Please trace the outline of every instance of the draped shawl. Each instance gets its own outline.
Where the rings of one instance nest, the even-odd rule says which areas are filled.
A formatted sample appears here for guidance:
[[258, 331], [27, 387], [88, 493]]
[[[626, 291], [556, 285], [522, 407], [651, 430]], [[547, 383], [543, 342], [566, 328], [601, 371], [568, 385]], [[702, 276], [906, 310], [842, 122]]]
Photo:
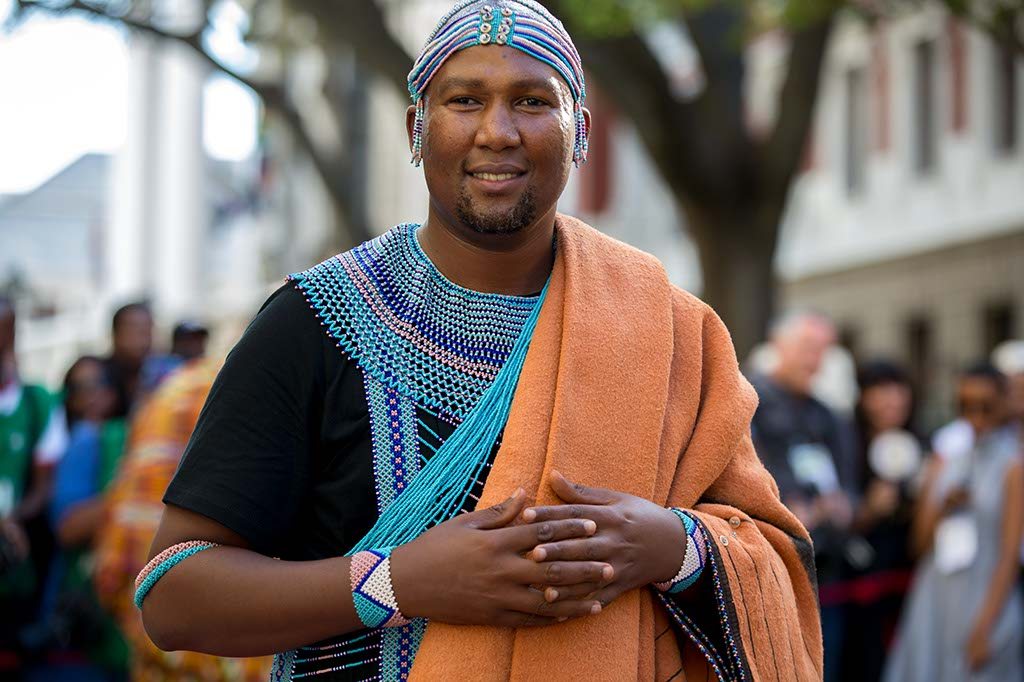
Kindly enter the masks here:
[[750, 438], [750, 422], [757, 403], [756, 394], [740, 373], [729, 332], [709, 306], [670, 284], [657, 259], [614, 240], [572, 218], [557, 217], [557, 255], [549, 288], [522, 372], [503, 439], [479, 505], [495, 505], [522, 485], [537, 504], [558, 504], [546, 478], [552, 468], [585, 485], [605, 487], [693, 511], [709, 536], [709, 565], [695, 590], [712, 591], [710, 620], [721, 632], [706, 634], [680, 609], [686, 640], [681, 647], [669, 635], [668, 602], [648, 588], [626, 592], [600, 614], [544, 628], [512, 629], [430, 623], [414, 663], [411, 680], [672, 680], [713, 680], [707, 642], [717, 641], [718, 672], [727, 680], [813, 680], [822, 678], [822, 647], [811, 544], [807, 532], [781, 502], [776, 484], [757, 457]]

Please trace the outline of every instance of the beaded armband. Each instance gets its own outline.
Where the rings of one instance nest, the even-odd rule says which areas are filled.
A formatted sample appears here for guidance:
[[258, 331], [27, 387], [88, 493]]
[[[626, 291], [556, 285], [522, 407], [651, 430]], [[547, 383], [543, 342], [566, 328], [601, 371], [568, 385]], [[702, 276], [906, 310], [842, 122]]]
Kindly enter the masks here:
[[669, 508], [682, 522], [686, 531], [686, 545], [683, 563], [678, 572], [671, 580], [655, 584], [655, 587], [661, 591], [673, 594], [681, 592], [695, 583], [702, 573], [706, 560], [706, 551], [705, 538], [701, 526], [682, 510], [677, 508]]
[[136, 589], [134, 599], [135, 606], [141, 609], [144, 600], [148, 593], [159, 580], [172, 568], [185, 559], [207, 549], [220, 545], [216, 543], [192, 540], [174, 545], [157, 554], [139, 573], [135, 582]]
[[357, 552], [351, 557], [350, 578], [354, 604], [359, 618], [367, 628], [393, 627], [405, 625], [410, 622], [401, 613], [394, 593], [390, 571], [390, 549], [384, 550], [375, 549]]

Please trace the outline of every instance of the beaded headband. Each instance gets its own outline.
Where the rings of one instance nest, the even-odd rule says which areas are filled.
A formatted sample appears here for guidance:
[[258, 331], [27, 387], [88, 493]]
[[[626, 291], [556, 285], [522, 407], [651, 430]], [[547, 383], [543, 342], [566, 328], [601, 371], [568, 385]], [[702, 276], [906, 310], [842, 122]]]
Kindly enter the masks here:
[[477, 45], [495, 45], [513, 47], [553, 67], [570, 87], [574, 101], [575, 136], [573, 162], [578, 167], [587, 160], [588, 144], [583, 110], [586, 94], [584, 74], [580, 57], [570, 37], [559, 20], [534, 0], [463, 0], [442, 18], [431, 34], [408, 76], [408, 89], [416, 108], [413, 136], [413, 163], [418, 167], [422, 159], [422, 147], [425, 110], [424, 93], [430, 81], [449, 57], [460, 50]]

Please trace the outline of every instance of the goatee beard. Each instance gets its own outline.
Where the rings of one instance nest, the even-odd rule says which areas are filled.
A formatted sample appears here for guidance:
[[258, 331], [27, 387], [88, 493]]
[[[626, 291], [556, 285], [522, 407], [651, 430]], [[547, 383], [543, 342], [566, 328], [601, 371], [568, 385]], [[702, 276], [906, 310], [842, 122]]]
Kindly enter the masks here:
[[483, 234], [513, 234], [522, 230], [535, 222], [537, 215], [537, 210], [534, 194], [531, 187], [527, 187], [514, 207], [509, 211], [502, 211], [490, 214], [486, 214], [476, 209], [468, 193], [464, 189], [460, 194], [456, 208], [456, 215], [462, 223], [478, 233]]

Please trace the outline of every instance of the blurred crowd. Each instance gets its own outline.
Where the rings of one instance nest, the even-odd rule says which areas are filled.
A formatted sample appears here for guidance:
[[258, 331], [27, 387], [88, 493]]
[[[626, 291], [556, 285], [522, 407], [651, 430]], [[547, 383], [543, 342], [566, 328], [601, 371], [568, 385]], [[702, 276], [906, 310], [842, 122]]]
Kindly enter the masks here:
[[825, 680], [885, 680], [891, 682], [945, 680], [1024, 680], [1024, 614], [1020, 592], [1024, 507], [1024, 341], [1006, 341], [989, 357], [963, 369], [956, 379], [955, 419], [929, 435], [922, 431], [915, 412], [917, 393], [906, 368], [885, 358], [866, 361], [856, 368], [857, 399], [851, 412], [827, 397], [816, 397], [816, 381], [836, 340], [836, 328], [826, 316], [808, 311], [785, 316], [772, 325], [767, 356], [748, 372], [761, 400], [751, 428], [755, 446], [764, 464], [774, 474], [783, 500], [808, 528], [813, 539], [825, 649]]
[[[1009, 341], [957, 377], [956, 419], [933, 433], [924, 433], [914, 411], [918, 395], [906, 369], [891, 360], [872, 359], [855, 368], [858, 397], [852, 409], [819, 390], [824, 363], [838, 342], [832, 321], [820, 313], [797, 311], [774, 323], [764, 352], [745, 369], [761, 399], [751, 429], [758, 455], [776, 478], [782, 499], [811, 532], [818, 579], [826, 657], [825, 680], [922, 680], [941, 679], [1024, 680], [1024, 609], [1020, 596], [1024, 502], [1024, 341]], [[33, 680], [264, 680], [270, 663], [268, 659], [225, 659], [156, 649], [146, 636], [133, 601], [135, 575], [144, 566], [160, 517], [163, 497], [221, 362], [206, 356], [207, 329], [193, 320], [176, 324], [166, 352], [155, 351], [153, 315], [143, 302], [126, 305], [113, 314], [109, 356], [82, 356], [71, 365], [57, 394], [21, 378], [14, 350], [16, 322], [13, 304], [0, 298], [0, 677]]]
[[205, 357], [209, 331], [200, 323], [185, 320], [175, 325], [167, 352], [155, 352], [153, 315], [145, 303], [132, 303], [119, 308], [112, 317], [109, 356], [81, 356], [70, 365], [58, 393], [24, 381], [18, 372], [15, 344], [16, 320], [12, 302], [0, 298], [0, 615], [0, 679], [91, 681], [142, 680], [267, 680], [269, 659], [228, 660], [194, 654], [161, 652], [148, 640], [133, 602], [135, 576], [145, 564], [162, 510], [162, 496], [173, 474], [221, 363]]

